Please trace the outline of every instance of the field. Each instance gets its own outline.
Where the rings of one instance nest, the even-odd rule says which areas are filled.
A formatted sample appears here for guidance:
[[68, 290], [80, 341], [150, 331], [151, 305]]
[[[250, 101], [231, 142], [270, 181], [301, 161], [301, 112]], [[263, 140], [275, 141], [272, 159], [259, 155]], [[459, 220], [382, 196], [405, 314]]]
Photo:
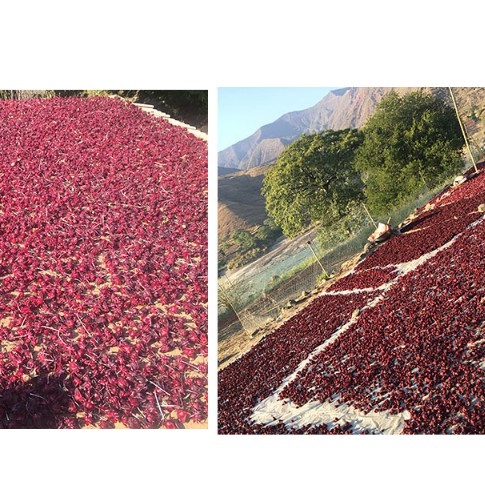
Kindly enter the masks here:
[[399, 232], [360, 261], [351, 271], [339, 278], [306, 306], [236, 360], [219, 371], [218, 429], [220, 434], [478, 434], [485, 433], [484, 397], [485, 359], [485, 222], [485, 173], [482, 166], [479, 174], [471, 177], [463, 184], [448, 188], [412, 215]]
[[0, 101], [0, 427], [9, 428], [176, 428], [207, 427], [207, 144], [183, 128], [145, 113], [131, 103], [109, 97], [69, 98]]

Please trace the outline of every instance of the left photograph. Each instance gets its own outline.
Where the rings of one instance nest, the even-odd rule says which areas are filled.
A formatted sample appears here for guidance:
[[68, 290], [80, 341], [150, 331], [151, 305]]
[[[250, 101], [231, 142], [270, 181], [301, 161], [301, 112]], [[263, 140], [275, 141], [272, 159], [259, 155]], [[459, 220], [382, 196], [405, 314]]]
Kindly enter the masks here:
[[2, 90], [0, 100], [0, 428], [140, 428], [181, 429], [208, 428], [208, 303], [208, 91], [24, 91]]

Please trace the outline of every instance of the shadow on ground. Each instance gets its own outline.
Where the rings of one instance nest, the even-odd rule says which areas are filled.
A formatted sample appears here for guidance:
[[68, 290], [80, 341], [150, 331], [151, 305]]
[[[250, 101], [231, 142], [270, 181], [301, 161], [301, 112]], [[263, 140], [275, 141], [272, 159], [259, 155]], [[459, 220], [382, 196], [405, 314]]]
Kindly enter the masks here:
[[66, 420], [71, 419], [73, 426], [78, 421], [74, 419], [74, 414], [69, 412], [69, 406], [72, 401], [69, 392], [65, 387], [63, 377], [50, 375], [40, 375], [26, 382], [13, 384], [8, 388], [0, 390], [0, 428], [6, 429], [19, 428], [38, 429], [66, 427]]

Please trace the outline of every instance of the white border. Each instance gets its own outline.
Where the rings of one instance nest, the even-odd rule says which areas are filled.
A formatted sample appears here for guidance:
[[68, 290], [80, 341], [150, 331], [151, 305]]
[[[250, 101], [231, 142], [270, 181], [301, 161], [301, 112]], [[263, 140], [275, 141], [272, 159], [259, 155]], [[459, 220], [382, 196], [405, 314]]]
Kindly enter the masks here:
[[216, 392], [216, 287], [217, 247], [216, 140], [217, 86], [476, 86], [485, 85], [481, 48], [476, 2], [464, 0], [458, 5], [439, 5], [413, 0], [400, 4], [374, 0], [325, 3], [306, 0], [298, 2], [248, 0], [244, 2], [201, 1], [169, 2], [67, 2], [18, 0], [2, 6], [0, 89], [209, 89], [209, 261], [210, 375], [209, 429], [161, 432], [141, 431], [0, 431], [0, 450], [6, 479], [31, 475], [36, 484], [101, 482], [114, 483], [160, 483], [168, 477], [201, 483], [228, 479], [237, 483], [304, 483], [310, 480], [369, 483], [380, 483], [407, 473], [410, 480], [432, 474], [434, 481], [471, 482], [477, 468], [466, 464], [480, 463], [483, 437], [398, 437], [394, 439], [355, 437], [217, 437], [215, 418]]

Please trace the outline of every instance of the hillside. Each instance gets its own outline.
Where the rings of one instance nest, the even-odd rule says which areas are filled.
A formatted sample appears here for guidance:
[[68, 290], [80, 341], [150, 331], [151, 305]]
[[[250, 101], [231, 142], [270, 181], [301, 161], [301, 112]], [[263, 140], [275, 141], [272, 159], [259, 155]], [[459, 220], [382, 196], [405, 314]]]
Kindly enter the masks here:
[[238, 172], [239, 170], [234, 168], [220, 167], [218, 167], [218, 175], [219, 177], [231, 174], [234, 174]]
[[219, 434], [483, 434], [485, 430], [484, 406], [485, 390], [482, 384], [485, 376], [485, 264], [483, 257], [485, 246], [485, 172], [482, 164], [478, 175], [455, 187], [448, 188], [410, 216], [393, 237], [362, 258], [351, 270], [328, 286], [314, 299], [233, 362], [219, 372]]
[[262, 225], [267, 216], [265, 210], [265, 202], [264, 198], [261, 194], [262, 181], [265, 173], [269, 166], [256, 167], [247, 171], [239, 171], [223, 176], [219, 177], [218, 190], [218, 217], [219, 237], [221, 240], [227, 237], [236, 229], [249, 229], [255, 226]]

